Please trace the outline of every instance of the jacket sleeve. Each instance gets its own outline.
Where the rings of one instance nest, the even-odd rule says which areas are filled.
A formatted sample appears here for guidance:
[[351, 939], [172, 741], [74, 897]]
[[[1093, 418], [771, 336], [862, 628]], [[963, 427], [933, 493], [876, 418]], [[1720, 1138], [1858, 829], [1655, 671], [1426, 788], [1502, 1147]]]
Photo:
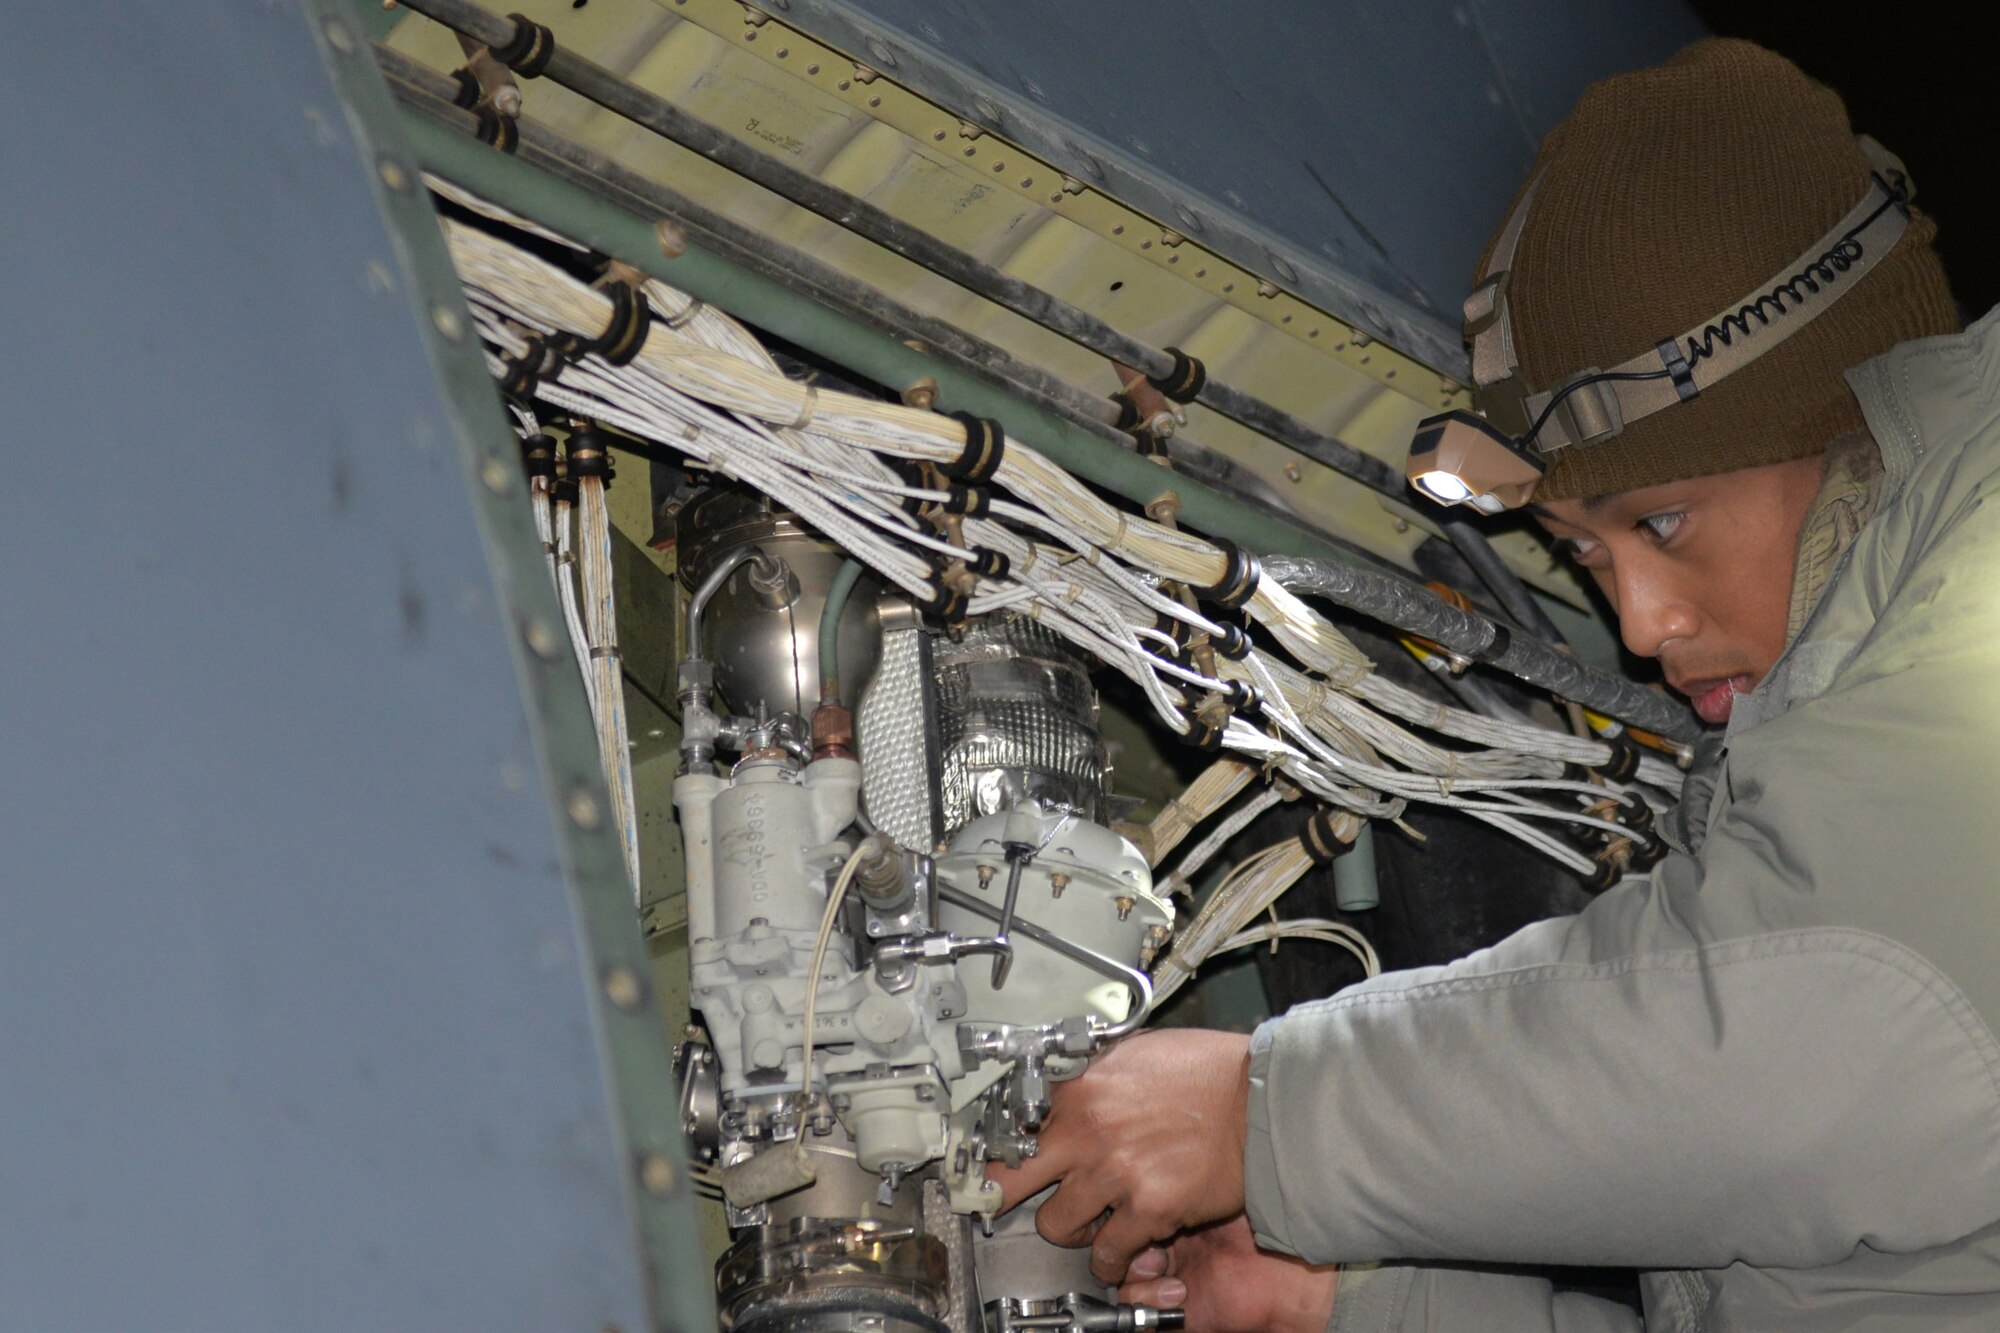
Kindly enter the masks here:
[[1546, 1279], [1461, 1268], [1407, 1265], [1344, 1270], [1327, 1333], [1371, 1333], [1400, 1328], [1432, 1330], [1436, 1333], [1494, 1333], [1639, 1333], [1644, 1326], [1636, 1313], [1623, 1305], [1578, 1293], [1558, 1293]]
[[1317, 1262], [1429, 1260], [1694, 1268], [1827, 1265], [1865, 1245], [1901, 1252], [1947, 1243], [2000, 1218], [2000, 1051], [1989, 1028], [2000, 1006], [2000, 510], [1981, 484], [1947, 491], [1945, 507], [1893, 514], [1926, 553], [1903, 568], [1878, 555], [1844, 575], [1877, 612], [1867, 638], [1846, 646], [1829, 690], [1733, 741], [1700, 857], [1670, 856], [1645, 880], [1626, 880], [1576, 916], [1542, 922], [1452, 965], [1378, 977], [1265, 1024], [1253, 1042], [1246, 1183], [1251, 1220], [1263, 1244]]

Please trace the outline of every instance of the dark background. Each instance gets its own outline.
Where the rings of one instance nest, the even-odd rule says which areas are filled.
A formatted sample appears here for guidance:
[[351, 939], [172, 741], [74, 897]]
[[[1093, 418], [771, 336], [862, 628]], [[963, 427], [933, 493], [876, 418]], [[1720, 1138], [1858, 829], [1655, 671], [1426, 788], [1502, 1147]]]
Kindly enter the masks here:
[[1692, 9], [1719, 35], [1748, 38], [1781, 53], [1844, 96], [1856, 131], [1871, 134], [1903, 159], [1917, 185], [1917, 206], [1939, 222], [1938, 247], [1963, 315], [1969, 322], [2000, 303], [2000, 184], [1992, 161], [2000, 144], [2000, 89], [1996, 89], [1993, 64], [2000, 51], [2000, 5], [1990, 0], [1912, 0], [1908, 3], [1864, 5], [1841, 0], [1804, 4], [1788, 0], [1691, 0]]

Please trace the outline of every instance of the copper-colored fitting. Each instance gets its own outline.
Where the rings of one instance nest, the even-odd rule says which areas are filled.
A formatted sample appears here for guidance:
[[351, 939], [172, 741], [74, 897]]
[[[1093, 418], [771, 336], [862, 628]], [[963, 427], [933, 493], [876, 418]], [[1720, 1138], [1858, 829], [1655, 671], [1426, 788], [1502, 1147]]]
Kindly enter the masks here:
[[851, 710], [835, 702], [823, 702], [815, 710], [811, 721], [814, 759], [836, 758], [855, 759], [853, 718]]

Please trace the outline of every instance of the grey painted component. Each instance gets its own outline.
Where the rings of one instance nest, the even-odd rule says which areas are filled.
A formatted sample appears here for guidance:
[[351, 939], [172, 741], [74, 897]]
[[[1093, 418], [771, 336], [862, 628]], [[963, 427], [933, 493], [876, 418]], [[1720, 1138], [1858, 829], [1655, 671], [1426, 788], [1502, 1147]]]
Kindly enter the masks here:
[[1683, 0], [1410, 0], [1362, 5], [1184, 0], [768, 0], [784, 20], [1182, 233], [1437, 368], [1464, 374], [1457, 309], [1484, 242], [1528, 168], [1536, 145], [1593, 79], [1662, 60], [1704, 31]]
[[2, 550], [11, 569], [0, 802], [7, 914], [0, 959], [0, 1330], [656, 1329], [714, 1327], [678, 1151], [659, 1012], [644, 994], [622, 1011], [600, 1001], [600, 976], [647, 967], [605, 808], [581, 687], [556, 627], [538, 659], [522, 631], [560, 623], [534, 549], [515, 452], [378, 76], [344, 6], [154, 0], [97, 16], [32, 5], [11, 16], [15, 70], [0, 86], [0, 230], [10, 248], [0, 292], [14, 336], [0, 365], [0, 398], [25, 427]]

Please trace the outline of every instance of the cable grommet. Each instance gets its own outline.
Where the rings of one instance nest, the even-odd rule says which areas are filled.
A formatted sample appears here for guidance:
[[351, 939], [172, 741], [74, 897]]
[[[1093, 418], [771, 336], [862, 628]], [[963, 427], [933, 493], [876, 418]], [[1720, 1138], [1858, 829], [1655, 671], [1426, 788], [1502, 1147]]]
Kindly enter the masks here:
[[990, 494], [984, 489], [955, 483], [948, 488], [943, 508], [946, 513], [976, 518], [986, 518], [991, 512]]
[[534, 79], [543, 73], [556, 48], [556, 41], [550, 29], [517, 12], [507, 16], [516, 25], [512, 38], [502, 46], [490, 48], [495, 57], [521, 77]]
[[595, 428], [585, 428], [570, 434], [565, 451], [568, 477], [576, 479], [597, 478], [608, 487], [614, 479], [615, 473], [609, 449], [609, 437]]
[[1207, 587], [1191, 587], [1190, 591], [1199, 599], [1231, 611], [1239, 610], [1248, 603], [1255, 594], [1262, 573], [1260, 557], [1225, 539], [1215, 542], [1227, 558], [1222, 580]]
[[1299, 836], [1303, 848], [1314, 866], [1321, 869], [1353, 849], [1353, 842], [1340, 839], [1335, 830], [1337, 812], [1330, 807], [1321, 806], [1308, 818]]
[[947, 418], [959, 423], [966, 431], [965, 449], [957, 459], [937, 466], [946, 476], [971, 486], [983, 485], [995, 477], [1004, 457], [1006, 438], [1002, 428], [996, 420], [975, 417], [967, 412], [953, 412]]
[[518, 123], [511, 117], [505, 116], [488, 104], [482, 104], [476, 108], [477, 125], [475, 133], [477, 140], [511, 156], [516, 152], [519, 142]]
[[1206, 384], [1206, 372], [1202, 362], [1188, 355], [1179, 348], [1170, 347], [1162, 349], [1174, 360], [1167, 374], [1157, 377], [1148, 377], [1147, 382], [1170, 400], [1182, 404], [1192, 403]]
[[1217, 652], [1228, 660], [1241, 661], [1249, 656], [1252, 646], [1248, 633], [1242, 625], [1230, 620], [1219, 621], [1219, 633], [1211, 636], [1211, 642]]
[[521, 451], [525, 474], [531, 479], [543, 478], [554, 479], [557, 474], [555, 455], [556, 441], [551, 435], [537, 432], [521, 439]]
[[968, 566], [972, 573], [984, 578], [999, 579], [1006, 577], [1011, 568], [1011, 561], [1005, 553], [989, 548], [976, 548], [976, 560]]
[[460, 67], [452, 73], [455, 89], [452, 101], [454, 106], [460, 109], [471, 110], [478, 104], [482, 95], [482, 90], [475, 74], [467, 67]]

